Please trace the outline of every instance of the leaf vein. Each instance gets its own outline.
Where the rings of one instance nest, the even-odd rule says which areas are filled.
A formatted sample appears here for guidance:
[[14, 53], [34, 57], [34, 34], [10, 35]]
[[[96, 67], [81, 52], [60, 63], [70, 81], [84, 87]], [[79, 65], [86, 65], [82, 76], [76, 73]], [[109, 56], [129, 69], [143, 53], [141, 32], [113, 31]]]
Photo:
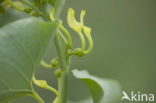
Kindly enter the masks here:
[[10, 61], [6, 60], [4, 61], [3, 59], [3, 61], [8, 63], [8, 66], [9, 64], [12, 68], [13, 66], [15, 71], [16, 70], [26, 81], [30, 84], [29, 78], [28, 78], [20, 68], [19, 66], [14, 63]]

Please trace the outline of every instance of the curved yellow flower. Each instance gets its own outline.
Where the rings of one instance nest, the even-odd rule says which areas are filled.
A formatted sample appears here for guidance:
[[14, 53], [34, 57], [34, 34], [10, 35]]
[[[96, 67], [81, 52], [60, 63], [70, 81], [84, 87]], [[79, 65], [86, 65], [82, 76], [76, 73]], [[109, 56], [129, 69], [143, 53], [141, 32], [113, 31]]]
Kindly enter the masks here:
[[[93, 46], [93, 42], [90, 33], [91, 35], [91, 28], [84, 25], [84, 19], [86, 12], [85, 10], [82, 10], [80, 16], [80, 22], [78, 22], [75, 18], [75, 13], [73, 9], [71, 8], [69, 8], [67, 18], [68, 24], [70, 28], [71, 28], [76, 32], [77, 32], [80, 37], [82, 43], [81, 52], [85, 52], [83, 53], [87, 54], [92, 50]], [[85, 40], [83, 36], [82, 32], [83, 30], [84, 35], [85, 35], [89, 42], [89, 46], [88, 50], [84, 51], [85, 47]]]
[[84, 10], [81, 11], [80, 20], [80, 22], [78, 22], [75, 18], [75, 13], [73, 9], [71, 8], [69, 8], [67, 18], [68, 24], [74, 31], [79, 33], [80, 32], [81, 32], [83, 28], [84, 33], [87, 37], [88, 34], [89, 36], [91, 32], [91, 28], [88, 27], [84, 25], [84, 20], [83, 22], [86, 11]]
[[76, 32], [80, 33], [81, 32], [82, 24], [75, 19], [75, 13], [73, 9], [71, 8], [69, 8], [67, 18], [68, 24], [70, 28], [71, 28]]

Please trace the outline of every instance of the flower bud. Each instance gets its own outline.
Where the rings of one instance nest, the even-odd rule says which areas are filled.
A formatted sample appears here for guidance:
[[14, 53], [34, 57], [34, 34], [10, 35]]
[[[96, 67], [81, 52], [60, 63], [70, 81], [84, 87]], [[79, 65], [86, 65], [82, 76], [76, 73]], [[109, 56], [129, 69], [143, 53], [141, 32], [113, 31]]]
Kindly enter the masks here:
[[56, 77], [59, 78], [61, 77], [61, 69], [57, 69], [55, 72]]

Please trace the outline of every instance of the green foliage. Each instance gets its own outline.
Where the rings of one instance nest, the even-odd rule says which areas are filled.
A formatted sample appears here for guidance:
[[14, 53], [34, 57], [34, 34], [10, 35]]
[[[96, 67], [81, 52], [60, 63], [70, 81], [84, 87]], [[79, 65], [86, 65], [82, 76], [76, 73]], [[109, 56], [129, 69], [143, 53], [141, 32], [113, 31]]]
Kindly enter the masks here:
[[[32, 81], [38, 86], [44, 89], [54, 92], [57, 95], [53, 103], [67, 103], [67, 79], [71, 63], [71, 59], [70, 59], [72, 55], [78, 56], [82, 56], [86, 55], [92, 51], [93, 47], [93, 42], [91, 34], [91, 28], [85, 25], [84, 22], [85, 10], [82, 10], [80, 16], [80, 22], [75, 19], [75, 12], [71, 7], [68, 11], [67, 19], [70, 27], [72, 29], [79, 35], [81, 42], [81, 48], [77, 48], [73, 49], [72, 46], [72, 39], [70, 34], [67, 29], [63, 26], [63, 22], [59, 19], [65, 0], [21, 0], [17, 1], [11, 0], [5, 0], [4, 6], [8, 7], [9, 6], [13, 8], [18, 11], [24, 12], [33, 16], [37, 17], [41, 17], [43, 19], [30, 18], [17, 21], [9, 24], [0, 29], [0, 90], [0, 102], [4, 103], [16, 97], [25, 95], [28, 96], [32, 96], [40, 103], [45, 103], [35, 92], [32, 85]], [[92, 95], [93, 101], [95, 103], [119, 103], [121, 96], [121, 88], [117, 81], [112, 80], [108, 80], [100, 78], [90, 75], [87, 71], [83, 71], [73, 70], [73, 73], [76, 78], [83, 80], [89, 89]], [[39, 65], [40, 64], [46, 68], [50, 69], [56, 66], [55, 74], [58, 80], [58, 89], [53, 88], [44, 80], [37, 80], [35, 77], [35, 73]], [[54, 58], [50, 63], [46, 63], [43, 59], [44, 54], [46, 49], [52, 38], [52, 34], [56, 31], [56, 35], [55, 36], [54, 41], [58, 55], [58, 57]], [[77, 103], [86, 103], [86, 102], [90, 103], [90, 99], [85, 100]], [[48, 2], [51, 6], [51, 10], [49, 13]], [[0, 8], [1, 12], [4, 12], [3, 7]], [[88, 41], [88, 45], [86, 45], [86, 40]], [[62, 44], [61, 39], [63, 42]]]
[[[73, 70], [73, 75], [77, 78], [81, 80], [83, 80], [83, 81], [87, 86], [89, 88], [91, 95], [92, 93], [93, 103], [119, 103], [121, 99], [121, 88], [118, 82], [113, 80], [106, 79], [95, 77], [97, 76], [90, 75], [87, 71], [83, 70], [84, 71]], [[80, 102], [78, 103], [86, 103], [82, 101]], [[89, 99], [86, 101], [90, 101]]]
[[15, 97], [23, 95], [32, 95], [33, 91], [32, 84], [32, 77], [34, 74], [36, 70], [39, 65], [40, 61], [43, 56], [46, 49], [52, 37], [52, 33], [55, 32], [57, 26], [57, 22], [44, 22], [34, 18], [26, 18], [28, 19], [23, 19], [9, 24], [5, 26], [0, 29], [0, 80], [0, 102], [8, 101], [9, 100]]

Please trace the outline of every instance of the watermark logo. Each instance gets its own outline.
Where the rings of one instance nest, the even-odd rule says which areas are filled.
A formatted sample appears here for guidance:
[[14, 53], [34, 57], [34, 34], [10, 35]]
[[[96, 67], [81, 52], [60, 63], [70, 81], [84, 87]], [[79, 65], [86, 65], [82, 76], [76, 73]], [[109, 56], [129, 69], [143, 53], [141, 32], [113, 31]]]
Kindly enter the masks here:
[[139, 91], [137, 92], [131, 91], [130, 94], [129, 94], [124, 91], [123, 92], [122, 91], [123, 95], [121, 99], [122, 101], [125, 100], [131, 101], [134, 102], [145, 102], [143, 103], [148, 102], [154, 102], [155, 100], [155, 95], [153, 94], [148, 94], [142, 93]]

